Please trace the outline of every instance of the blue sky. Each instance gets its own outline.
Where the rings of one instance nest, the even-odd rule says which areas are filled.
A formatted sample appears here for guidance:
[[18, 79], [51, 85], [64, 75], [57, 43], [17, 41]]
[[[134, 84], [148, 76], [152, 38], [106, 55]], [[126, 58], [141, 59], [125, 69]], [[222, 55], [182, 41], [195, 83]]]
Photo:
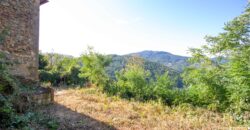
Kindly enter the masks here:
[[56, 52], [75, 56], [79, 56], [86, 49], [88, 45], [94, 47], [96, 51], [106, 54], [123, 54], [145, 50], [152, 50], [165, 51], [179, 55], [189, 55], [187, 52], [188, 48], [193, 47], [199, 47], [205, 43], [204, 38], [205, 35], [215, 35], [222, 31], [224, 24], [228, 21], [241, 14], [247, 4], [247, 0], [69, 0], [50, 0], [50, 2], [41, 6], [40, 23], [40, 50], [43, 52]]

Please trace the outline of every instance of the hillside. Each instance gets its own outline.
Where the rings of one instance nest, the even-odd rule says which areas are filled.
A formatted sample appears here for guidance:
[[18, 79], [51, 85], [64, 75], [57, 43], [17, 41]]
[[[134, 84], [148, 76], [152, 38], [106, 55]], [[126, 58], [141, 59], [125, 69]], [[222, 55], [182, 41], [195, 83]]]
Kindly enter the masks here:
[[152, 51], [148, 50], [146, 51], [138, 52], [129, 54], [127, 55], [137, 56], [141, 57], [149, 61], [154, 62], [160, 63], [166, 66], [181, 72], [185, 66], [186, 67], [188, 65], [187, 61], [189, 57], [175, 55], [167, 52], [161, 51]]
[[[143, 58], [136, 57], [138, 60], [142, 60], [144, 65], [144, 67], [145, 69], [150, 71], [151, 72], [153, 76], [157, 74], [162, 74], [167, 71], [168, 71], [173, 75], [179, 74], [178, 71], [175, 70], [160, 63], [150, 61], [146, 59], [141, 59]], [[123, 56], [117, 55], [110, 55], [112, 60], [110, 64], [107, 68], [108, 72], [111, 76], [114, 76], [115, 71], [119, 71], [124, 68], [131, 58], [135, 57], [134, 56], [127, 55]]]
[[[76, 85], [76, 82], [81, 82], [86, 80], [83, 79], [77, 78], [80, 71], [80, 67], [84, 65], [79, 57], [75, 57], [62, 54], [56, 54], [48, 53], [42, 54], [41, 52], [39, 61], [40, 67], [39, 66], [40, 72], [40, 79], [41, 81], [50, 82], [58, 84], [60, 82], [69, 82], [67, 83], [74, 82]], [[116, 79], [115, 74], [115, 73], [120, 71], [125, 68], [125, 67], [130, 60], [132, 58], [136, 58], [134, 62], [142, 61], [143, 63], [144, 69], [149, 71], [151, 74], [151, 78], [155, 79], [157, 75], [161, 75], [167, 71], [168, 71], [173, 80], [177, 80], [176, 82], [176, 86], [181, 87], [183, 86], [182, 81], [180, 76], [180, 72], [177, 71], [171, 68], [160, 63], [150, 61], [142, 58], [129, 55], [109, 55], [105, 56], [108, 57], [112, 60], [111, 61], [109, 65], [105, 67], [107, 73], [110, 78], [114, 80]], [[68, 80], [73, 80], [75, 81], [65, 81], [65, 79]], [[75, 80], [80, 80], [78, 81]]]
[[83, 129], [94, 130], [100, 129], [107, 130], [116, 130], [114, 129], [125, 130], [152, 129], [161, 130], [172, 129], [170, 130], [185, 129], [223, 129], [232, 126], [232, 127], [236, 125], [231, 116], [227, 114], [221, 114], [209, 111], [204, 109], [191, 107], [187, 106], [181, 106], [173, 108], [168, 107], [156, 102], [151, 102], [145, 103], [137, 102], [133, 101], [123, 100], [117, 97], [110, 97], [97, 91], [96, 88], [77, 88], [75, 89], [67, 89], [57, 90], [55, 94], [55, 103], [52, 105], [42, 107], [37, 110], [39, 113], [43, 113], [51, 117], [55, 118], [57, 122], [54, 122], [54, 126], [56, 126], [60, 129], [70, 129], [79, 130]]
[[[178, 87], [182, 87], [182, 82], [180, 77], [180, 73], [176, 70], [164, 65], [160, 63], [149, 61], [149, 60], [138, 57], [137, 58], [136, 56], [137, 60], [142, 60], [144, 65], [144, 69], [150, 71], [151, 75], [152, 78], [156, 78], [156, 75], [161, 75], [167, 71], [168, 71], [172, 78], [177, 78], [177, 85]], [[112, 60], [110, 64], [106, 69], [109, 76], [113, 79], [115, 79], [115, 72], [118, 72], [124, 68], [131, 58], [135, 57], [131, 55], [126, 55], [122, 56], [118, 55], [110, 55], [110, 56]]]

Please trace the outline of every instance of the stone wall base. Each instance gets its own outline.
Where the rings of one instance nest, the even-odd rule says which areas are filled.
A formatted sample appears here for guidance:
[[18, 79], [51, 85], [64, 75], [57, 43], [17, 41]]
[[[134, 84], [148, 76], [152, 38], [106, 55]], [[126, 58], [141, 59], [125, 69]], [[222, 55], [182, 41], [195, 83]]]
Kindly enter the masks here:
[[30, 95], [31, 102], [32, 102], [38, 105], [46, 105], [52, 103], [54, 100], [54, 89], [52, 88], [46, 88], [40, 87], [37, 91]]
[[29, 109], [30, 108], [35, 106], [46, 105], [50, 104], [54, 102], [54, 90], [53, 88], [49, 88], [39, 87], [35, 89], [36, 90], [28, 93], [21, 93], [14, 101], [14, 105], [17, 111], [17, 112], [22, 113]]

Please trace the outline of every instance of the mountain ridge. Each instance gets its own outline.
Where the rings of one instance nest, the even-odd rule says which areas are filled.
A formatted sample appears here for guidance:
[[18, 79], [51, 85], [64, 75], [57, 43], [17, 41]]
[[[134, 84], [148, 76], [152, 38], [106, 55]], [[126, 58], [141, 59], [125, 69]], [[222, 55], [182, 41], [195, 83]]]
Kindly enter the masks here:
[[162, 51], [155, 51], [149, 50], [145, 50], [143, 51], [131, 53], [124, 55], [125, 57], [126, 55], [133, 56], [137, 56], [152, 62], [156, 62], [164, 65], [173, 69], [177, 71], [182, 72], [185, 67], [188, 66], [188, 59], [191, 57], [186, 56], [182, 56], [173, 54], [168, 52]]

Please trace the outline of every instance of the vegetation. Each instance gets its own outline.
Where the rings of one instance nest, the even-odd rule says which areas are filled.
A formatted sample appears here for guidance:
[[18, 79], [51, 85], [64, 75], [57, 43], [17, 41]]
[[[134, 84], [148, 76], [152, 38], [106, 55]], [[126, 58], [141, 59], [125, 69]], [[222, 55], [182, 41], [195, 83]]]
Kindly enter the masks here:
[[[189, 103], [196, 105], [203, 106], [221, 111], [225, 110], [234, 113], [241, 114], [245, 112], [250, 110], [250, 56], [249, 58], [250, 50], [250, 37], [249, 33], [250, 23], [250, 7], [248, 6], [243, 14], [231, 21], [226, 24], [224, 28], [225, 32], [221, 33], [217, 36], [207, 36], [206, 39], [208, 44], [199, 49], [191, 49], [192, 54], [192, 58], [190, 60], [191, 66], [187, 69], [183, 75], [184, 80], [186, 84], [188, 93], [190, 95], [190, 99]], [[216, 59], [212, 61], [211, 56], [216, 57]], [[222, 61], [226, 59], [226, 62]]]
[[150, 75], [150, 79], [151, 78], [155, 80], [158, 77], [156, 76], [162, 75], [167, 72], [168, 72], [171, 78], [176, 78], [176, 86], [180, 88], [184, 86], [183, 85], [180, 75], [180, 72], [164, 65], [160, 63], [150, 61], [146, 59], [144, 59], [135, 55], [127, 55], [123, 56], [115, 55], [110, 55], [111, 59], [112, 59], [110, 65], [106, 67], [106, 71], [110, 78], [114, 80], [116, 80], [116, 72], [120, 72], [122, 70], [129, 64], [132, 62], [139, 63], [135, 60], [141, 61], [143, 69], [149, 71]]
[[188, 104], [183, 104], [172, 108], [161, 103], [153, 101], [147, 102], [130, 101], [122, 99], [117, 96], [110, 96], [102, 92], [95, 87], [89, 88], [85, 88], [77, 87], [75, 88], [71, 88], [61, 89], [56, 92], [55, 96], [55, 100], [56, 104], [42, 108], [39, 108], [38, 111], [43, 111], [41, 112], [56, 118], [55, 119], [59, 122], [59, 129], [103, 129], [107, 130], [122, 129], [154, 129], [158, 130], [179, 129], [229, 129], [229, 125], [233, 129], [247, 129], [247, 127], [239, 128], [237, 123], [230, 114], [226, 113], [221, 113], [210, 111], [206, 109], [202, 108], [194, 107]]
[[173, 69], [179, 72], [181, 72], [183, 71], [185, 67], [189, 65], [188, 63], [188, 59], [189, 57], [174, 55], [170, 53], [161, 51], [143, 51], [141, 52], [140, 52], [129, 54], [131, 56], [138, 56], [143, 58], [147, 60], [152, 62], [156, 62]]
[[[124, 98], [130, 99], [134, 99], [142, 101], [157, 100], [161, 100], [165, 103], [172, 104], [173, 101], [169, 99], [174, 93], [171, 92], [171, 96], [169, 89], [173, 90], [178, 88], [178, 73], [172, 70], [161, 65], [146, 61], [144, 59], [137, 57], [130, 57], [118, 59], [117, 57], [107, 56], [94, 52], [92, 48], [89, 48], [81, 57], [77, 58], [70, 58], [66, 56], [55, 54], [46, 54], [44, 55], [40, 54], [40, 80], [44, 82], [49, 82], [53, 85], [78, 85], [82, 86], [83, 84], [89, 86], [98, 86], [102, 90], [107, 93], [111, 95], [119, 95]], [[75, 68], [75, 74], [71, 74], [74, 72], [64, 68], [70, 68], [70, 66]], [[124, 62], [120, 66], [116, 65], [120, 62]], [[77, 79], [76, 82], [72, 82], [72, 79]], [[65, 78], [65, 74], [67, 74], [68, 78]], [[115, 63], [113, 58], [116, 58]], [[50, 61], [47, 59], [53, 59]], [[74, 83], [76, 84], [69, 84]]]
[[[5, 53], [0, 52], [0, 128], [13, 126], [15, 122], [16, 116], [15, 112], [13, 108], [13, 104], [11, 103], [12, 97], [14, 94], [14, 90], [16, 89], [17, 85], [13, 78], [11, 76], [8, 72], [6, 66], [8, 63], [4, 54]], [[0, 42], [3, 42], [5, 37], [6, 32], [2, 32], [1, 34], [0, 32]]]
[[0, 116], [5, 118], [1, 118], [0, 121], [1, 126], [0, 127], [4, 127], [9, 125], [10, 123], [11, 125], [12, 120], [11, 122], [13, 115], [12, 117], [13, 113], [13, 110], [10, 103], [9, 102], [7, 97], [3, 96], [4, 91], [7, 89], [5, 84], [7, 84], [6, 81], [1, 81], [6, 79], [5, 78], [5, 77], [2, 76], [3, 73], [1, 68], [1, 79], [0, 94]]
[[[180, 118], [171, 115], [177, 114], [181, 115], [181, 120], [193, 119], [200, 124], [192, 122], [186, 122], [192, 128], [202, 128], [201, 126], [208, 121], [212, 122], [211, 125], [219, 125], [215, 123], [223, 123], [223, 126], [228, 125], [235, 125], [235, 122], [249, 125], [250, 115], [250, 23], [250, 6], [248, 6], [243, 14], [224, 25], [224, 32], [214, 36], [206, 36], [207, 45], [200, 48], [194, 48], [190, 49], [192, 56], [188, 59], [190, 63], [186, 63], [187, 57], [182, 58], [178, 56], [177, 60], [172, 59], [170, 67], [174, 64], [179, 64], [176, 68], [182, 72], [183, 65], [187, 66], [182, 73], [167, 67], [165, 59], [163, 64], [151, 62], [155, 59], [158, 63], [158, 60], [148, 56], [153, 52], [144, 52], [139, 54], [142, 58], [132, 55], [123, 56], [109, 55], [109, 56], [100, 54], [90, 48], [78, 58], [57, 54], [39, 54], [39, 69], [41, 82], [57, 86], [95, 86], [95, 88], [83, 89], [74, 89], [75, 94], [90, 94], [84, 92], [86, 91], [103, 96], [105, 101], [100, 109], [113, 110], [117, 107], [125, 113], [132, 109], [131, 111], [136, 113], [129, 116], [130, 121], [136, 119], [142, 121], [138, 124], [130, 122], [132, 124], [141, 125], [140, 128], [169, 128], [171, 127], [158, 127], [149, 123], [148, 115], [164, 124], [164, 120], [173, 120], [177, 122]], [[34, 122], [45, 125], [51, 129], [57, 129], [59, 126], [58, 122], [50, 118], [38, 118], [42, 120], [36, 120], [33, 118], [40, 116], [33, 112], [21, 114], [17, 114], [15, 107], [15, 99], [12, 97], [17, 97], [22, 85], [9, 74], [5, 66], [12, 63], [6, 62], [4, 55], [0, 53], [0, 128], [24, 128]], [[198, 120], [197, 115], [206, 117], [210, 119], [213, 116], [219, 116], [218, 122], [202, 119]], [[113, 102], [129, 107], [127, 111], [119, 106], [114, 106], [110, 107], [108, 104], [112, 104], [109, 100], [117, 100]], [[8, 34], [4, 32], [0, 37], [0, 43], [4, 41], [4, 36]], [[118, 122], [118, 129], [124, 122]], [[90, 98], [96, 102], [102, 99], [94, 99]], [[121, 99], [120, 98], [129, 99], [131, 102]], [[149, 107], [156, 111], [148, 110]], [[114, 123], [106, 119], [106, 122]], [[110, 96], [106, 98], [106, 94]], [[147, 116], [146, 112], [150, 112]], [[215, 114], [220, 111], [220, 114]], [[143, 126], [148, 123], [148, 126]], [[184, 128], [182, 126], [177, 128]]]
[[[7, 68], [7, 66], [13, 64], [7, 60], [6, 55], [2, 52], [0, 52], [0, 129], [31, 129], [33, 124], [41, 125], [41, 123], [37, 119], [44, 121], [45, 130], [47, 128], [52, 129], [51, 123], [49, 122], [53, 121], [55, 122], [54, 120], [43, 115], [38, 115], [32, 109], [24, 108], [27, 110], [23, 111], [19, 110], [20, 97], [20, 93], [25, 90], [23, 90], [23, 88], [28, 89], [28, 86], [25, 86], [22, 84], [10, 74]], [[0, 32], [0, 42], [4, 42], [5, 37], [8, 32], [3, 31], [3, 35], [2, 36]], [[52, 127], [55, 128], [55, 125]], [[31, 90], [26, 90], [29, 91]]]
[[169, 99], [173, 96], [170, 91], [177, 87], [174, 81], [176, 80], [169, 76], [168, 71], [162, 74], [156, 75], [152, 77], [152, 72], [151, 74], [149, 70], [145, 70], [144, 64], [144, 60], [137, 57], [132, 57], [124, 69], [121, 70], [116, 72], [116, 80], [113, 85], [110, 85], [106, 90], [107, 93], [115, 95], [119, 95], [120, 97], [142, 101], [156, 100], [160, 100], [164, 102], [165, 103], [171, 104], [172, 100]]
[[[30, 124], [38, 122], [34, 119], [38, 118], [35, 113], [31, 110], [25, 110], [27, 111], [21, 113], [18, 109], [19, 98], [17, 98], [22, 90], [21, 90], [23, 86], [13, 77], [9, 74], [6, 65], [12, 63], [7, 62], [7, 61], [4, 54], [0, 52], [0, 128], [3, 129], [24, 129], [31, 128]], [[38, 117], [47, 121], [51, 121], [47, 117], [43, 116]]]
[[39, 65], [40, 81], [44, 83], [49, 83], [54, 86], [65, 85], [70, 85], [72, 86], [77, 85], [81, 85], [81, 86], [85, 83], [86, 79], [79, 76], [78, 75], [80, 74], [80, 70], [81, 64], [79, 59], [78, 58], [74, 58], [70, 56], [68, 56], [57, 54], [39, 54]]
[[[47, 73], [57, 75], [51, 77], [57, 77], [65, 83], [70, 84], [88, 83], [89, 86], [97, 86], [104, 92], [108, 94], [134, 100], [146, 102], [151, 101], [159, 101], [165, 105], [174, 106], [181, 106], [184, 104], [189, 104], [193, 106], [205, 108], [214, 111], [231, 113], [238, 122], [249, 124], [250, 117], [250, 66], [250, 30], [250, 7], [248, 6], [243, 14], [229, 22], [225, 25], [223, 33], [218, 34], [218, 36], [206, 36], [207, 44], [200, 48], [194, 48], [190, 49], [192, 56], [189, 60], [189, 65], [182, 74], [184, 84], [184, 88], [178, 88], [179, 74], [173, 70], [163, 66], [158, 65], [141, 58], [134, 56], [106, 56], [95, 52], [90, 48], [79, 58], [75, 58], [64, 56], [55, 55], [51, 58], [54, 64], [47, 59], [48, 64], [41, 61], [43, 67], [41, 72], [45, 71]], [[43, 75], [41, 75], [42, 81], [49, 81], [58, 83], [57, 80], [43, 80]], [[75, 82], [71, 81], [76, 78]], [[75, 70], [71, 71], [73, 67]]]
[[[86, 66], [93, 68], [88, 70], [98, 69], [97, 68], [104, 70], [94, 70], [97, 71], [103, 71], [104, 77], [109, 78], [109, 80], [116, 80], [116, 72], [119, 72], [126, 67], [129, 61], [136, 56], [126, 56], [110, 55], [106, 56], [106, 55], [99, 54], [90, 49], [89, 52], [84, 53], [81, 57], [77, 58], [72, 57], [59, 54], [55, 54], [49, 53], [45, 54], [39, 53], [39, 63], [40, 81], [44, 83], [49, 83], [53, 85], [53, 86], [66, 85], [74, 86], [78, 85], [82, 86], [87, 83], [87, 79], [89, 74], [94, 72], [86, 73], [84, 72], [88, 71]], [[143, 61], [144, 69], [150, 71], [150, 77], [154, 79], [158, 76], [168, 72], [171, 77], [176, 78], [177, 82], [176, 84], [178, 87], [182, 87], [182, 81], [180, 77], [180, 73], [177, 72], [173, 69], [167, 67], [159, 63], [151, 62], [141, 58], [137, 57], [136, 58]], [[103, 67], [94, 67], [100, 65], [97, 63], [90, 63], [90, 58], [94, 58], [101, 59], [96, 62], [105, 62]], [[90, 65], [83, 66], [87, 63]], [[90, 52], [92, 53], [90, 56]]]
[[92, 84], [93, 84], [102, 88], [106, 87], [108, 85], [108, 81], [109, 79], [105, 71], [105, 67], [109, 65], [110, 61], [108, 57], [105, 56], [94, 52], [92, 48], [88, 48], [87, 52], [80, 57], [81, 60], [83, 65], [80, 70], [82, 72], [78, 75], [81, 77], [88, 79], [88, 81]]

